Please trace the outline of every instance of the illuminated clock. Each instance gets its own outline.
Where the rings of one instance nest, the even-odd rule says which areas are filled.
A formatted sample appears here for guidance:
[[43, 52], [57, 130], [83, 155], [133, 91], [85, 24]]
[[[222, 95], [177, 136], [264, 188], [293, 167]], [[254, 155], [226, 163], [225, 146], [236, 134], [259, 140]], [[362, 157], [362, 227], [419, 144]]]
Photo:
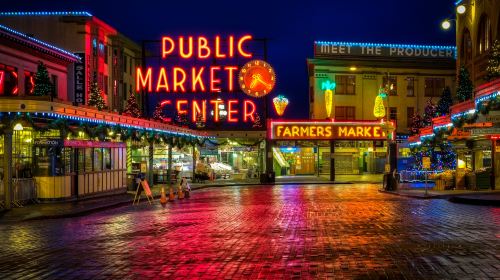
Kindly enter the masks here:
[[254, 60], [247, 63], [241, 68], [238, 79], [241, 90], [250, 96], [255, 97], [262, 97], [270, 93], [274, 87], [276, 82], [275, 72], [268, 62], [260, 60]]

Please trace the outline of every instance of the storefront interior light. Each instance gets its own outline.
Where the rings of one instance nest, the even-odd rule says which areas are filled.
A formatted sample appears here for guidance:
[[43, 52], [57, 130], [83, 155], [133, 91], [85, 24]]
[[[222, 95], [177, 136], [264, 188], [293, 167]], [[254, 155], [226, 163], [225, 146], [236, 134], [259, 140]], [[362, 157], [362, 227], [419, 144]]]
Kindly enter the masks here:
[[23, 127], [21, 123], [17, 123], [13, 128], [13, 130], [18, 131], [22, 131], [23, 129]]
[[356, 66], [352, 66], [348, 69], [351, 71], [356, 71], [357, 69], [357, 67]]

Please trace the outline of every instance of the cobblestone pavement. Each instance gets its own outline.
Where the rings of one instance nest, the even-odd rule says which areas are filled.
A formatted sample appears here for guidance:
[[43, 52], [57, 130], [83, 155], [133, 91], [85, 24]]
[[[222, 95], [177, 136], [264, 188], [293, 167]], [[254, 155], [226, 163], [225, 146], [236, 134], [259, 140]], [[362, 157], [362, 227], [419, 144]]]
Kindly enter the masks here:
[[399, 279], [488, 279], [500, 277], [500, 208], [456, 204], [443, 200], [422, 200], [390, 195], [377, 192], [379, 185], [361, 184], [356, 185], [260, 186], [213, 188], [193, 192], [192, 198], [168, 204], [164, 209], [158, 202], [154, 205], [127, 206], [78, 218], [37, 221], [0, 225], [0, 279], [141, 279], [150, 278], [173, 279], [283, 279], [386, 278]]

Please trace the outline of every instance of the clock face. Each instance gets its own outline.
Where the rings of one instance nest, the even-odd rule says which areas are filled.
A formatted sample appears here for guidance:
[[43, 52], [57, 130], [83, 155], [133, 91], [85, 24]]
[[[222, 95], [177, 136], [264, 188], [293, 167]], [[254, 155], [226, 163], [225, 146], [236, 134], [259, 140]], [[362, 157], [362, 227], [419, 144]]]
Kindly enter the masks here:
[[266, 95], [271, 92], [275, 85], [276, 81], [275, 73], [273, 69], [267, 62], [260, 60], [254, 60], [245, 64], [240, 71], [238, 80], [241, 90], [250, 96], [255, 97], [262, 97]]

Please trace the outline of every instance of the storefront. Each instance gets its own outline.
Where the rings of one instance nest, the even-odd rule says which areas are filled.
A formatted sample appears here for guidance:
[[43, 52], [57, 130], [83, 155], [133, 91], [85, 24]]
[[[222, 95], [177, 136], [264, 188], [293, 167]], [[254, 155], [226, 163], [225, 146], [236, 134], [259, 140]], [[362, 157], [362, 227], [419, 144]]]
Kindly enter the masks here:
[[387, 163], [387, 140], [392, 139], [394, 128], [392, 123], [387, 124], [379, 121], [354, 121], [350, 122], [322, 121], [313, 120], [309, 121], [291, 121], [270, 121], [268, 136], [271, 142], [273, 158], [273, 170], [277, 176], [311, 175], [331, 177], [335, 177], [331, 175], [341, 174], [383, 173]]

